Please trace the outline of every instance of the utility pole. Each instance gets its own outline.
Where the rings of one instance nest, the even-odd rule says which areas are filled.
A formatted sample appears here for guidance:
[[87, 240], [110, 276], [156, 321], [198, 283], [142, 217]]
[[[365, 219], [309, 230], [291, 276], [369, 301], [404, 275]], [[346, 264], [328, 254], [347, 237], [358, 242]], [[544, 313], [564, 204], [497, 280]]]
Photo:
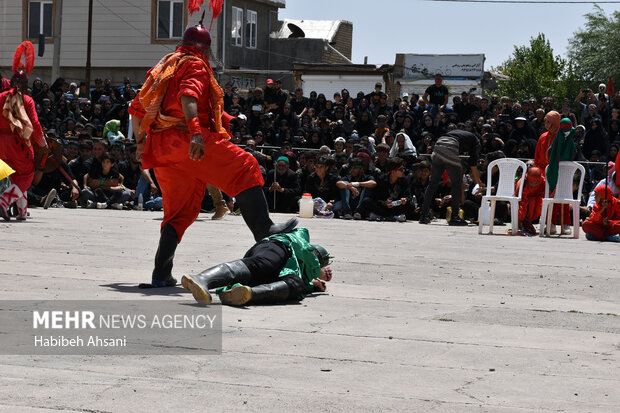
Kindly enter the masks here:
[[87, 49], [86, 70], [85, 77], [86, 87], [89, 94], [90, 94], [91, 74], [91, 54], [92, 32], [92, 18], [93, 0], [89, 0], [88, 19]]
[[52, 76], [52, 82], [58, 78], [60, 74], [60, 64], [61, 42], [62, 23], [63, 5], [63, 0], [56, 0], [56, 10], [54, 22], [53, 39], [54, 49], [53, 53]]

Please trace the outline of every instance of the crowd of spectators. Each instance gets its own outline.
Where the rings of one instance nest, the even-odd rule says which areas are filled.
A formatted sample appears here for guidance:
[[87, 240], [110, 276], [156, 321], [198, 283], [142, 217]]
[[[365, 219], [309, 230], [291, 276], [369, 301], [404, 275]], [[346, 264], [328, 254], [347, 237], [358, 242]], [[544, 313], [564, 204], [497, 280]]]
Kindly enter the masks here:
[[[487, 163], [500, 157], [533, 158], [538, 138], [545, 130], [544, 116], [553, 109], [570, 119], [576, 129], [577, 161], [613, 161], [620, 146], [620, 91], [609, 97], [602, 83], [596, 91], [584, 89], [575, 97], [556, 102], [549, 96], [539, 102], [533, 98], [518, 102], [508, 97], [475, 95], [474, 90], [464, 91], [451, 99], [441, 76], [437, 76], [422, 96], [406, 93], [390, 102], [380, 83], [370, 92], [359, 91], [354, 97], [345, 88], [329, 97], [311, 90], [307, 97], [300, 87], [291, 93], [282, 90], [280, 81], [268, 79], [264, 86], [242, 93], [230, 84], [224, 86], [224, 109], [236, 118], [231, 123], [232, 142], [242, 146], [256, 158], [264, 171], [266, 194], [272, 210], [280, 212], [297, 212], [299, 199], [304, 192], [324, 201], [319, 210], [325, 216], [352, 219], [390, 220], [402, 221], [417, 219], [431, 169], [430, 158], [436, 140], [447, 131], [459, 129], [473, 133], [480, 141], [480, 168], [484, 183]], [[130, 135], [127, 107], [138, 91], [127, 77], [120, 87], [113, 87], [109, 79], [96, 79], [94, 88], [89, 91], [83, 81], [80, 85], [59, 78], [51, 86], [36, 78], [30, 92], [36, 103], [40, 122], [49, 135], [64, 146], [65, 168], [81, 189], [77, 196], [57, 173], [56, 179], [44, 179], [43, 187], [32, 189], [41, 194], [54, 187], [63, 195], [57, 204], [67, 207], [114, 208], [161, 208], [161, 200], [155, 175], [141, 170]], [[450, 183], [447, 178], [436, 192], [433, 204], [434, 216], [444, 216], [450, 204]], [[462, 214], [475, 220], [480, 202], [480, 193], [467, 192]], [[595, 164], [587, 166], [586, 195], [604, 176], [604, 167]], [[32, 202], [36, 205], [44, 205], [43, 196]], [[466, 175], [462, 184], [466, 187], [471, 183]], [[208, 195], [205, 195], [205, 209], [209, 208]], [[509, 215], [498, 211], [499, 220]]]

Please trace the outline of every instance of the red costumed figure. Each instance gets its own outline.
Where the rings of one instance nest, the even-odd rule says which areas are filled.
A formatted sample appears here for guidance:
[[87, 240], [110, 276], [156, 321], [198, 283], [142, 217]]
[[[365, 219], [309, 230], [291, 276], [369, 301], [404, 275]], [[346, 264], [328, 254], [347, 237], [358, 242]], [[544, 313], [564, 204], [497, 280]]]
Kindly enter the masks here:
[[186, 30], [181, 45], [172, 53], [162, 58], [158, 64], [149, 70], [143, 87], [129, 108], [138, 146], [138, 155], [143, 157], [142, 168], [154, 168], [162, 192], [164, 216], [151, 284], [141, 284], [143, 288], [174, 286], [176, 282], [171, 273], [174, 253], [186, 230], [198, 216], [207, 185], [210, 184], [235, 197], [244, 219], [257, 241], [272, 234], [291, 231], [298, 222], [294, 217], [283, 224], [274, 224], [269, 217], [267, 204], [262, 188], [264, 184], [260, 168], [254, 157], [229, 141], [229, 136], [222, 125], [223, 109], [223, 92], [215, 79], [208, 60], [211, 36], [201, 23]]
[[[518, 218], [520, 226], [526, 232], [532, 234], [537, 234], [532, 222], [540, 218], [542, 205], [545, 189], [545, 179], [542, 175], [542, 170], [537, 167], [532, 167], [526, 172], [525, 182], [522, 193], [522, 198], [519, 204]], [[515, 186], [517, 192], [521, 182], [519, 178]]]
[[[34, 174], [34, 154], [33, 143], [43, 148], [47, 148], [42, 129], [39, 123], [33, 99], [25, 93], [28, 86], [28, 75], [32, 69], [34, 62], [34, 48], [31, 42], [23, 42], [18, 48], [14, 56], [13, 65], [14, 74], [11, 80], [11, 88], [4, 92], [0, 93], [0, 158], [16, 171], [11, 177], [12, 184], [0, 197], [0, 215], [4, 220], [9, 220], [8, 210], [10, 205], [15, 202], [18, 209], [18, 220], [25, 220], [27, 215], [27, 190], [31, 185]], [[21, 61], [21, 56], [25, 52], [26, 62], [25, 67]]]
[[601, 185], [594, 189], [596, 203], [593, 208], [593, 211], [590, 215], [587, 220], [583, 222], [582, 227], [588, 239], [603, 241], [608, 240], [615, 235], [620, 234], [620, 201], [614, 197], [613, 192], [609, 186]]
[[[544, 178], [546, 169], [550, 161], [550, 155], [549, 151], [558, 132], [560, 130], [561, 116], [557, 111], [551, 111], [546, 114], [544, 119], [546, 132], [541, 135], [536, 146], [534, 160], [534, 164], [542, 170], [542, 175]], [[572, 222], [570, 218], [570, 209], [568, 205], [555, 205], [553, 208], [553, 222], [557, 224], [560, 220], [560, 214], [562, 213], [565, 222], [569, 223]], [[555, 226], [552, 226], [552, 232], [555, 232]], [[560, 232], [564, 233], [564, 228], [562, 228]]]

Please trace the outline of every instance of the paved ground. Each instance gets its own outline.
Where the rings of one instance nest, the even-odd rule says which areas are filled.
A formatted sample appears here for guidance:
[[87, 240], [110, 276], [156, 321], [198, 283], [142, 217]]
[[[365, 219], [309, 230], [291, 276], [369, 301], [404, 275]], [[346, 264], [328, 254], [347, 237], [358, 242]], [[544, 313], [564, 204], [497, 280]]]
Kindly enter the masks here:
[[[297, 305], [223, 309], [223, 354], [219, 356], [0, 356], [0, 412], [112, 412], [261, 411], [278, 412], [307, 411], [512, 412], [616, 412], [620, 402], [620, 275], [610, 268], [617, 268], [619, 245], [578, 240], [478, 235], [475, 227], [454, 228], [438, 222], [428, 226], [409, 224], [313, 220], [302, 220], [314, 240], [326, 246], [337, 257], [333, 265], [335, 277], [326, 294], [308, 298]], [[162, 213], [96, 210], [37, 209], [27, 223], [0, 223], [0, 299], [153, 299], [134, 286], [149, 279]], [[251, 244], [250, 234], [239, 216], [215, 223], [203, 215], [185, 235], [176, 257], [175, 274], [198, 271], [213, 264], [240, 257]], [[186, 303], [193, 297], [179, 288], [168, 297]]]

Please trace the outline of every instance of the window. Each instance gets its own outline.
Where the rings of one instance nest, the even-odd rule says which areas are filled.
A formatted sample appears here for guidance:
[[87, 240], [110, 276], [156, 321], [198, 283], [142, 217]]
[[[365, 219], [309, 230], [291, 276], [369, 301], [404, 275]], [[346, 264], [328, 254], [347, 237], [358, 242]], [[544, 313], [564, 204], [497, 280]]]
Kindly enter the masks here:
[[184, 1], [163, 1], [159, 0], [157, 7], [157, 39], [179, 39], [183, 37]]
[[27, 5], [28, 9], [27, 8], [28, 17], [27, 38], [32, 39], [37, 39], [41, 33], [47, 38], [51, 38], [53, 35], [53, 1], [29, 1]]
[[243, 10], [240, 8], [232, 7], [232, 26], [231, 37], [233, 46], [242, 46], [242, 38], [243, 16]]
[[256, 42], [257, 36], [257, 11], [247, 10], [246, 27], [246, 47], [251, 48], [257, 48]]

